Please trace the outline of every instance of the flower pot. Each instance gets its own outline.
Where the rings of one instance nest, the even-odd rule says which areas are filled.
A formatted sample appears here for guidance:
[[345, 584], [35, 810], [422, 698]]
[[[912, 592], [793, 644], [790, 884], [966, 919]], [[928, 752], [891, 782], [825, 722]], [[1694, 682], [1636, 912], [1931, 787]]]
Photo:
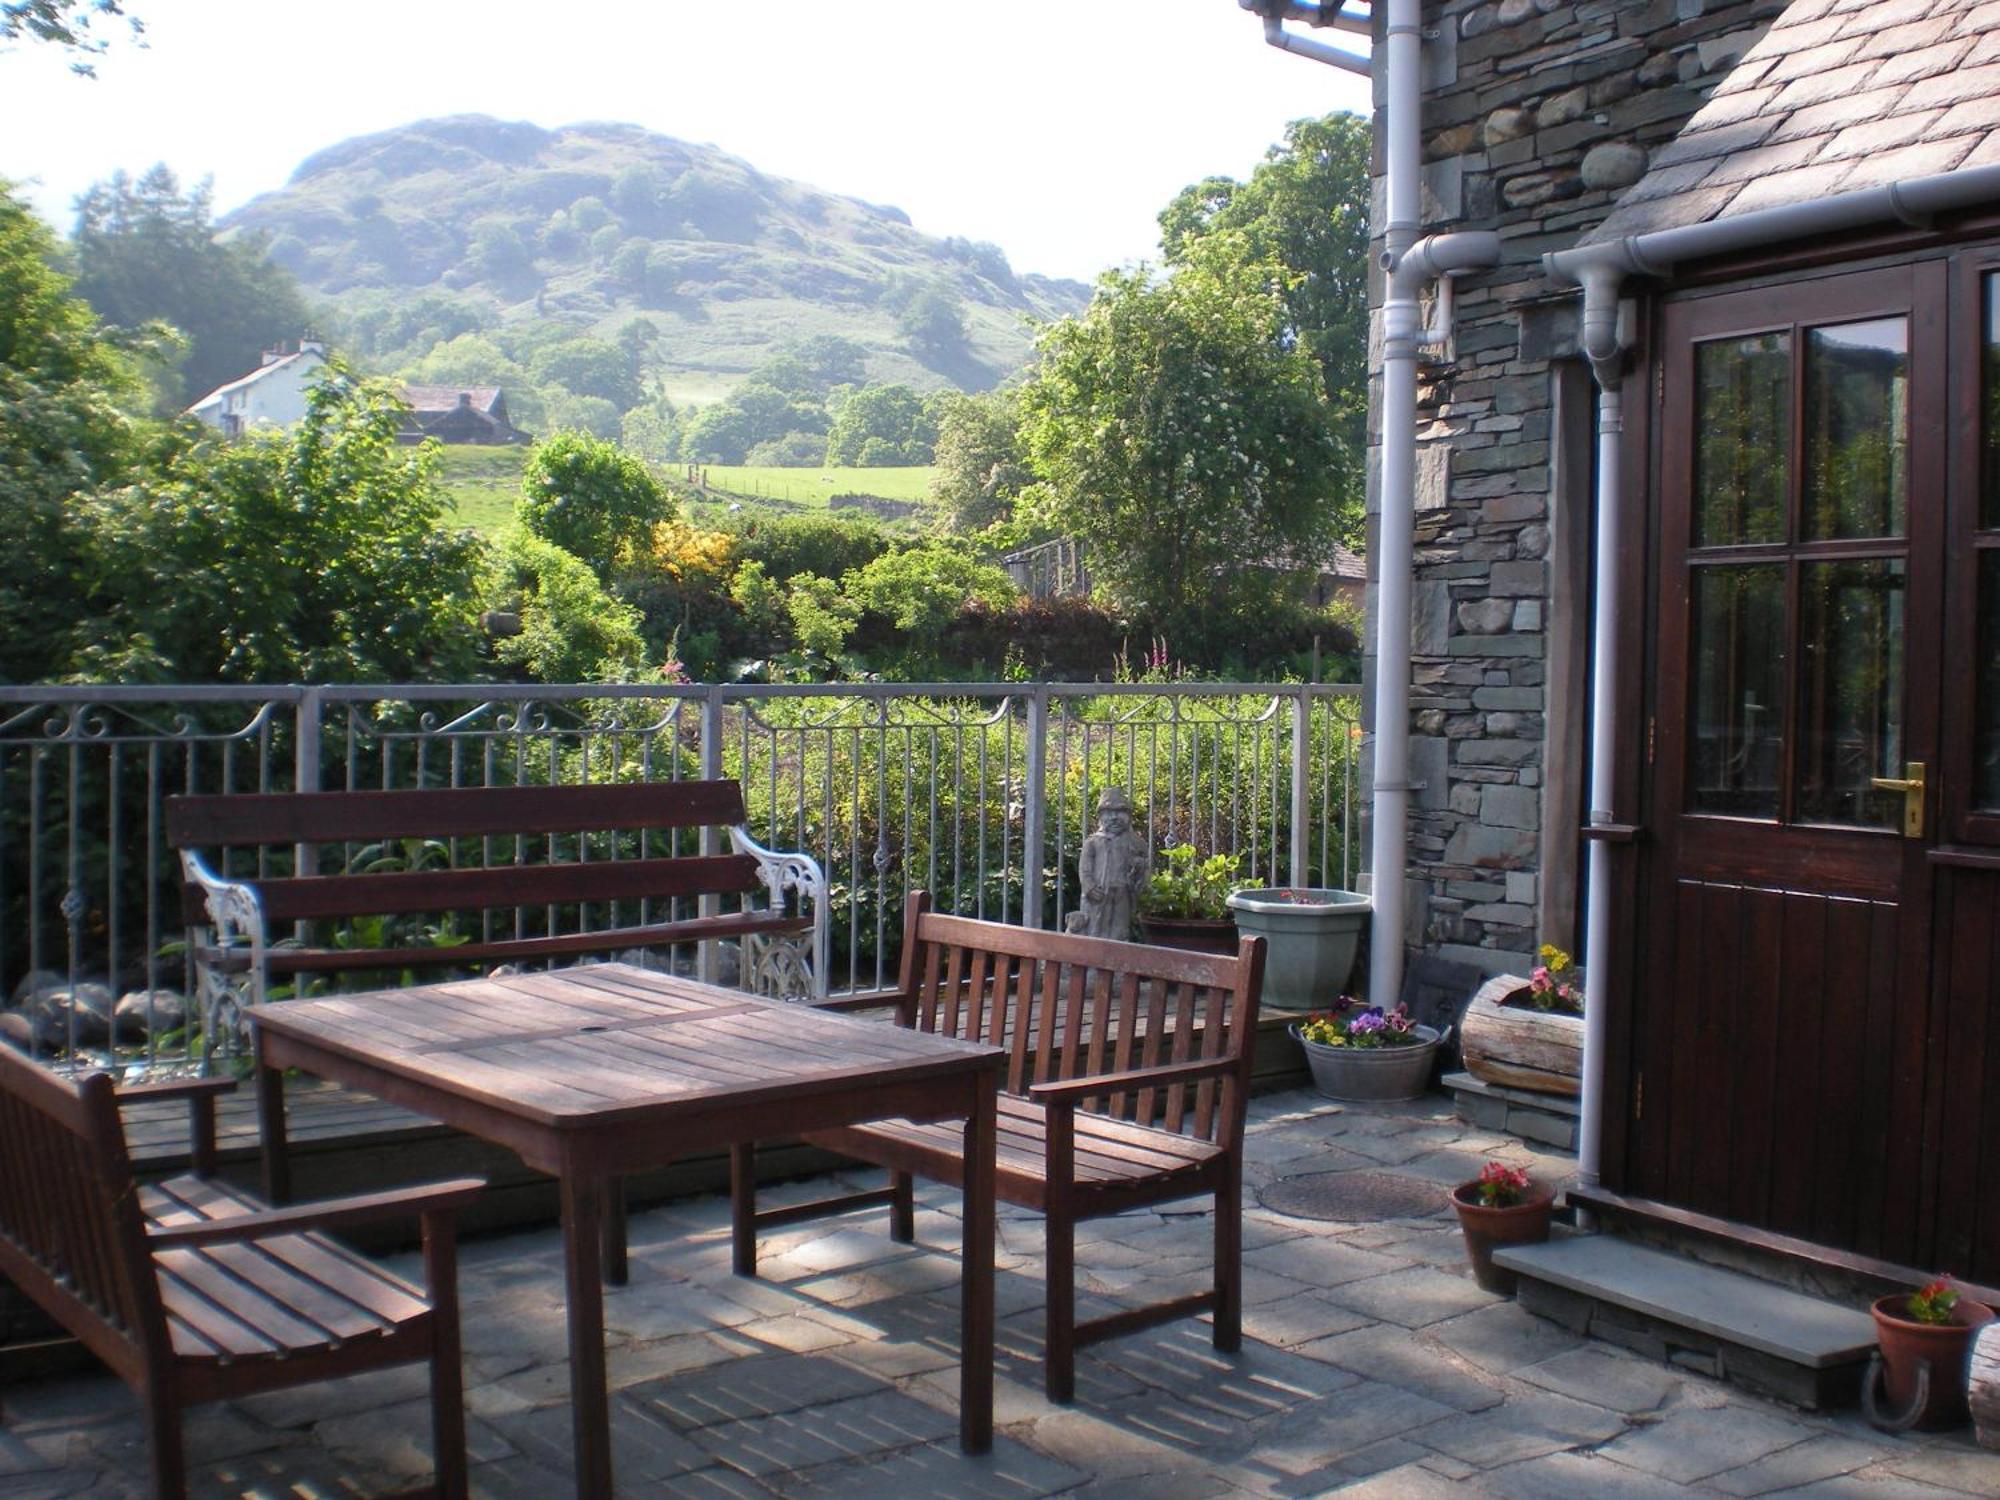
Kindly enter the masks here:
[[1467, 1182], [1454, 1189], [1451, 1195], [1465, 1242], [1468, 1262], [1479, 1285], [1488, 1292], [1512, 1296], [1516, 1290], [1517, 1274], [1494, 1264], [1492, 1258], [1495, 1247], [1547, 1241], [1554, 1202], [1554, 1188], [1546, 1184], [1532, 1184], [1519, 1203], [1507, 1206], [1487, 1206], [1479, 1203], [1477, 1182]]
[[1421, 1025], [1413, 1028], [1420, 1041], [1409, 1045], [1370, 1048], [1336, 1047], [1306, 1040], [1295, 1023], [1287, 1029], [1304, 1049], [1317, 1091], [1328, 1097], [1358, 1102], [1403, 1100], [1420, 1097], [1427, 1089], [1439, 1038], [1436, 1030]]
[[1152, 945], [1235, 955], [1239, 940], [1237, 923], [1231, 918], [1206, 918], [1143, 916], [1138, 920], [1139, 940]]
[[1242, 890], [1227, 898], [1241, 933], [1266, 937], [1267, 949], [1261, 1009], [1306, 1012], [1331, 1005], [1346, 987], [1360, 937], [1373, 911], [1369, 898], [1352, 892], [1323, 888], [1289, 890], [1273, 888]]
[[[1882, 1425], [1934, 1429], [1958, 1426], [1968, 1421], [1967, 1383], [1973, 1337], [1995, 1316], [1986, 1305], [1961, 1296], [1953, 1311], [1953, 1322], [1938, 1325], [1921, 1323], [1905, 1315], [1909, 1293], [1900, 1292], [1877, 1300], [1871, 1307], [1882, 1363]], [[1920, 1371], [1925, 1375], [1920, 1404]]]
[[1570, 1096], [1579, 1096], [1584, 1025], [1582, 1017], [1509, 1002], [1527, 995], [1527, 981], [1505, 974], [1488, 981], [1475, 994], [1459, 1025], [1459, 1047], [1465, 1070], [1482, 1081], [1503, 1087]]

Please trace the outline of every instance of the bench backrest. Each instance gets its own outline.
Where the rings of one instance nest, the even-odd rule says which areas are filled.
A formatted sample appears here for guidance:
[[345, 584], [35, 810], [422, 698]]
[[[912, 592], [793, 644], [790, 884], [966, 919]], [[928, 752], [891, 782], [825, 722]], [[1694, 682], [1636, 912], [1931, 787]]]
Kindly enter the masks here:
[[[425, 790], [174, 796], [166, 800], [167, 841], [175, 849], [350, 846], [409, 840], [502, 839], [519, 840], [475, 867], [325, 875], [311, 871], [255, 880], [267, 922], [542, 904], [662, 900], [685, 895], [752, 891], [760, 888], [755, 859], [737, 854], [550, 861], [545, 841], [572, 835], [660, 832], [734, 826], [744, 822], [743, 792], [733, 779], [559, 787], [486, 787]], [[190, 925], [207, 920], [200, 890], [184, 886], [184, 912]]]
[[1196, 1061], [1221, 1060], [1235, 1064], [1223, 1076], [1159, 1089], [1136, 1089], [1097, 1097], [1087, 1107], [1229, 1146], [1241, 1132], [1247, 1098], [1262, 967], [1262, 939], [1243, 939], [1235, 956], [1145, 946], [931, 913], [928, 892], [916, 892], [907, 903], [898, 1013], [900, 1024], [1008, 1049], [1005, 1089], [1021, 1096], [1034, 1084]]
[[73, 1082], [52, 1074], [8, 1048], [0, 1046], [0, 1271], [124, 1378], [137, 1383], [146, 1373], [150, 1354], [164, 1350], [165, 1323], [111, 1078], [98, 1072]]

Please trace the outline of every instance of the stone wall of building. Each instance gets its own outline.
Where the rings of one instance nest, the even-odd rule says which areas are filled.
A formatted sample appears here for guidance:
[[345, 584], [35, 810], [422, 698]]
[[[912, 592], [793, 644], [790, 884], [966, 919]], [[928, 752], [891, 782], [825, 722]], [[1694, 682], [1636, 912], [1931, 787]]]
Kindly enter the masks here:
[[1585, 569], [1591, 388], [1575, 356], [1575, 298], [1545, 280], [1539, 260], [1599, 221], [1785, 3], [1781, 0], [1446, 0], [1425, 6], [1424, 230], [1497, 229], [1504, 245], [1500, 269], [1460, 281], [1454, 346], [1420, 383], [1412, 741], [1411, 918], [1406, 940], [1416, 949], [1490, 970], [1525, 968], [1538, 940], [1574, 941], [1575, 828], [1583, 811]]

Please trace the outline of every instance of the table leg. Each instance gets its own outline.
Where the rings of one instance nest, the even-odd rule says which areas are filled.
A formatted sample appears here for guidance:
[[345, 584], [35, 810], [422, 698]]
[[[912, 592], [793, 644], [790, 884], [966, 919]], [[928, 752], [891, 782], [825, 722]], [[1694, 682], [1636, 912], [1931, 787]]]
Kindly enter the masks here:
[[262, 1154], [263, 1189], [266, 1201], [274, 1206], [289, 1203], [291, 1196], [283, 1070], [266, 1063], [261, 1032], [255, 1041], [256, 1063], [256, 1091]]
[[579, 1500], [600, 1500], [613, 1494], [606, 1363], [604, 1344], [604, 1311], [601, 1252], [603, 1180], [586, 1174], [565, 1171], [560, 1178], [561, 1214], [565, 1257], [571, 1389], [577, 1493]]
[[628, 1230], [624, 1179], [615, 1177], [607, 1181], [602, 1212], [605, 1284], [623, 1287], [628, 1282]]
[[964, 1126], [964, 1163], [962, 1300], [961, 1447], [966, 1453], [988, 1453], [992, 1443], [995, 1323], [995, 1162], [997, 1073], [985, 1071], [975, 1080], [973, 1106]]

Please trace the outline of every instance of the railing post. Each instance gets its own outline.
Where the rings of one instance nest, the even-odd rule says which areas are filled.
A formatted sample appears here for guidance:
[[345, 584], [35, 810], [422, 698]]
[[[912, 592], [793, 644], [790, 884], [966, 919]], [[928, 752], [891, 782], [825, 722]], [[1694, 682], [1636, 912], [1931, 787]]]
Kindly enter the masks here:
[[1043, 927], [1044, 911], [1042, 876], [1045, 858], [1046, 788], [1046, 752], [1049, 700], [1047, 683], [1034, 683], [1028, 701], [1026, 777], [1022, 855], [1023, 869], [1023, 925], [1031, 930]]
[[[319, 686], [305, 686], [300, 689], [295, 708], [295, 748], [294, 791], [313, 792], [321, 789], [321, 768], [322, 690]], [[301, 842], [294, 847], [294, 875], [302, 877], [317, 874], [316, 845]], [[301, 945], [310, 945], [310, 922], [299, 922], [294, 932]]]
[[1310, 851], [1310, 779], [1312, 708], [1313, 704], [1311, 685], [1299, 685], [1292, 707], [1292, 724], [1290, 885], [1304, 889], [1312, 884], [1309, 875]]
[[[700, 753], [703, 780], [721, 779], [723, 766], [723, 686], [715, 683], [706, 689], [703, 701], [700, 731]], [[719, 978], [719, 956], [716, 942], [710, 941], [699, 944], [697, 956], [698, 976], [704, 982], [714, 984]], [[704, 856], [715, 856], [722, 852], [720, 830], [706, 826], [701, 832], [701, 851]], [[720, 896], [708, 892], [699, 898], [699, 912], [706, 918], [720, 913]]]

